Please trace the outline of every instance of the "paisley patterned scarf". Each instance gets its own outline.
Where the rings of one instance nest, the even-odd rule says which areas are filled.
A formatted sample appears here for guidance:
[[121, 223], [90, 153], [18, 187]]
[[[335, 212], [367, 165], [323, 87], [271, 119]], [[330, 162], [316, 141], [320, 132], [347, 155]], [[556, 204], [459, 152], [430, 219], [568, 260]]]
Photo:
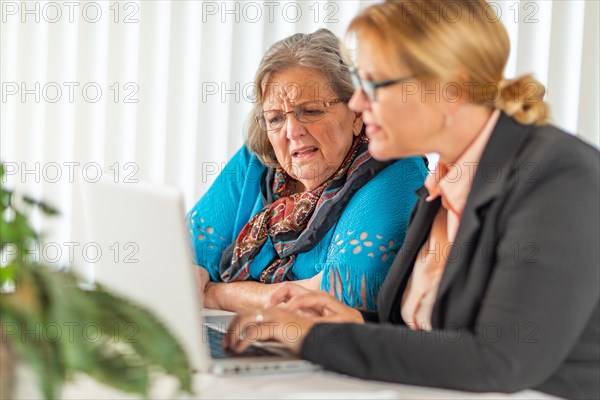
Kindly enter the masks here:
[[250, 265], [269, 237], [273, 244], [277, 255], [260, 274], [260, 283], [275, 283], [293, 279], [291, 270], [298, 253], [306, 252], [315, 247], [339, 218], [352, 196], [373, 177], [391, 163], [374, 160], [368, 151], [368, 139], [362, 132], [354, 141], [348, 153], [337, 171], [315, 190], [297, 193], [295, 189], [295, 181], [282, 169], [267, 169], [261, 180], [261, 190], [265, 207], [250, 219], [241, 231], [235, 241], [225, 251], [220, 264], [220, 276], [224, 282], [238, 281], [252, 279], [250, 272]]

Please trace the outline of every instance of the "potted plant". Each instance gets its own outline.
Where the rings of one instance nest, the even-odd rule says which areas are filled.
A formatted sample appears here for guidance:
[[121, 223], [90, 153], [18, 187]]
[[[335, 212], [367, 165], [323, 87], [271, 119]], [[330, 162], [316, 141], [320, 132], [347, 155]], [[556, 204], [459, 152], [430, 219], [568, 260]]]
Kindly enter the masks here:
[[[33, 259], [27, 249], [42, 239], [29, 223], [30, 213], [36, 209], [47, 215], [57, 214], [56, 210], [44, 202], [18, 195], [4, 186], [4, 167], [0, 162], [0, 255], [2, 259], [0, 270], [0, 284], [1, 384], [4, 392], [9, 387], [16, 359], [25, 362], [34, 372], [37, 377], [40, 391], [47, 400], [60, 397], [62, 385], [77, 373], [86, 374], [98, 381], [119, 390], [147, 397], [153, 376], [158, 373], [165, 373], [178, 379], [180, 391], [191, 393], [191, 370], [184, 349], [164, 325], [146, 309], [111, 293], [100, 285], [89, 291], [82, 287], [80, 278], [70, 271], [53, 268]], [[123, 328], [135, 326], [134, 336], [131, 329]]]

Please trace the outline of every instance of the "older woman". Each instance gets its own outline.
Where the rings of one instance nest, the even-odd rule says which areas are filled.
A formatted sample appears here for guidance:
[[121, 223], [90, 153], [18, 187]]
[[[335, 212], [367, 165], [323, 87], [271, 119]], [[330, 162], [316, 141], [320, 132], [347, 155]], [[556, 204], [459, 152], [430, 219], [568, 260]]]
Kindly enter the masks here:
[[[421, 190], [404, 243], [380, 292], [377, 313], [359, 312], [324, 294], [308, 294], [292, 284], [280, 288], [271, 300], [280, 306], [242, 314], [228, 334], [225, 345], [240, 352], [249, 344], [245, 337], [278, 340], [304, 358], [340, 372], [364, 378], [475, 391], [511, 392], [531, 388], [561, 397], [600, 398], [600, 278], [599, 241], [600, 167], [598, 150], [546, 122], [548, 109], [543, 100], [544, 87], [527, 75], [510, 81], [502, 76], [509, 52], [508, 34], [484, 0], [415, 0], [388, 2], [372, 6], [355, 18], [349, 29], [358, 37], [356, 91], [349, 105], [364, 116], [371, 154], [380, 160], [437, 151], [440, 162]], [[285, 330], [291, 323], [300, 328], [300, 336], [286, 341]]]
[[[416, 200], [414, 192], [423, 183], [427, 170], [422, 157], [410, 158], [393, 163], [376, 161], [370, 155], [361, 117], [346, 106], [353, 92], [351, 77], [339, 51], [340, 42], [331, 32], [322, 29], [312, 34], [296, 34], [273, 45], [261, 62], [256, 75], [256, 103], [250, 121], [247, 142], [227, 165], [210, 189], [188, 214], [188, 224], [201, 277], [200, 284], [206, 307], [236, 311], [251, 306], [262, 305], [281, 282], [294, 280], [308, 288], [331, 292], [348, 305], [371, 310], [375, 308], [377, 293], [394, 256], [402, 244], [410, 212]], [[211, 282], [204, 286], [209, 274]]]

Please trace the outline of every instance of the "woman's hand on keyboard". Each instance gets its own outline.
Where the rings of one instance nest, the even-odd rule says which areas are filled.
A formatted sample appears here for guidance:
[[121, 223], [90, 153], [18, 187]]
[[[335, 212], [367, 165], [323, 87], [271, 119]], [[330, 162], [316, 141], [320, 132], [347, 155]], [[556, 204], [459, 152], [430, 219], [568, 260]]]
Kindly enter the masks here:
[[237, 315], [230, 325], [223, 342], [224, 347], [238, 353], [245, 351], [250, 345], [256, 342], [274, 341], [278, 342], [295, 354], [299, 354], [303, 342], [306, 336], [314, 324], [314, 321], [289, 312], [279, 308], [271, 308], [269, 309], [262, 309], [244, 312]]
[[287, 284], [280, 287], [272, 296], [270, 304], [276, 306], [264, 309], [255, 309], [238, 314], [232, 322], [224, 340], [224, 346], [236, 352], [242, 352], [254, 342], [277, 341], [294, 353], [299, 355], [303, 342], [314, 324], [321, 322], [352, 323], [365, 323], [359, 311], [342, 303], [327, 293], [311, 291], [297, 285]]

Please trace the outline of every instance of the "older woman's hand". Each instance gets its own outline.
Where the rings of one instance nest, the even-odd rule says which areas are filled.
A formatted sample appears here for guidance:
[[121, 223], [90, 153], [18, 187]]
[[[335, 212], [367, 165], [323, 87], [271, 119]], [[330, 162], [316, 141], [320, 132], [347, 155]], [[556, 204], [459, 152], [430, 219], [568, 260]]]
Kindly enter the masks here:
[[242, 352], [254, 342], [277, 341], [295, 354], [299, 354], [303, 343], [306, 336], [315, 323], [324, 322], [351, 323], [364, 323], [362, 316], [358, 310], [345, 305], [330, 295], [323, 292], [315, 292], [293, 283], [286, 283], [273, 293], [268, 303], [270, 308], [249, 311], [238, 314], [232, 322], [223, 343], [224, 347], [228, 348], [236, 352]]
[[285, 282], [271, 296], [267, 304], [269, 308], [243, 312], [237, 315], [231, 324], [223, 343], [224, 347], [228, 348], [236, 352], [242, 352], [254, 342], [275, 341], [279, 342], [294, 353], [299, 354], [304, 339], [314, 324], [320, 322], [355, 323], [364, 323], [362, 316], [358, 310], [345, 305], [327, 293], [313, 291], [295, 283]]
[[308, 318], [315, 322], [359, 323], [364, 323], [364, 319], [359, 311], [351, 307], [345, 305], [327, 293], [310, 291], [298, 285], [291, 283], [286, 283], [273, 293], [267, 305], [291, 312], [303, 317]]
[[313, 292], [311, 290], [302, 285], [295, 283], [287, 282], [283, 285], [282, 285], [275, 291], [272, 294], [265, 305], [267, 308], [272, 307], [278, 306], [281, 308], [285, 306], [285, 304], [293, 298]]
[[203, 267], [198, 265], [194, 265], [193, 268], [195, 269], [196, 275], [197, 284], [198, 292], [202, 294], [204, 293], [207, 283], [210, 282], [210, 275], [208, 271]]
[[242, 352], [254, 342], [274, 341], [278, 342], [295, 354], [299, 354], [303, 341], [314, 324], [310, 319], [304, 318], [290, 312], [277, 308], [271, 308], [245, 312], [238, 314], [229, 326], [228, 331], [223, 342], [223, 346], [235, 352]]

